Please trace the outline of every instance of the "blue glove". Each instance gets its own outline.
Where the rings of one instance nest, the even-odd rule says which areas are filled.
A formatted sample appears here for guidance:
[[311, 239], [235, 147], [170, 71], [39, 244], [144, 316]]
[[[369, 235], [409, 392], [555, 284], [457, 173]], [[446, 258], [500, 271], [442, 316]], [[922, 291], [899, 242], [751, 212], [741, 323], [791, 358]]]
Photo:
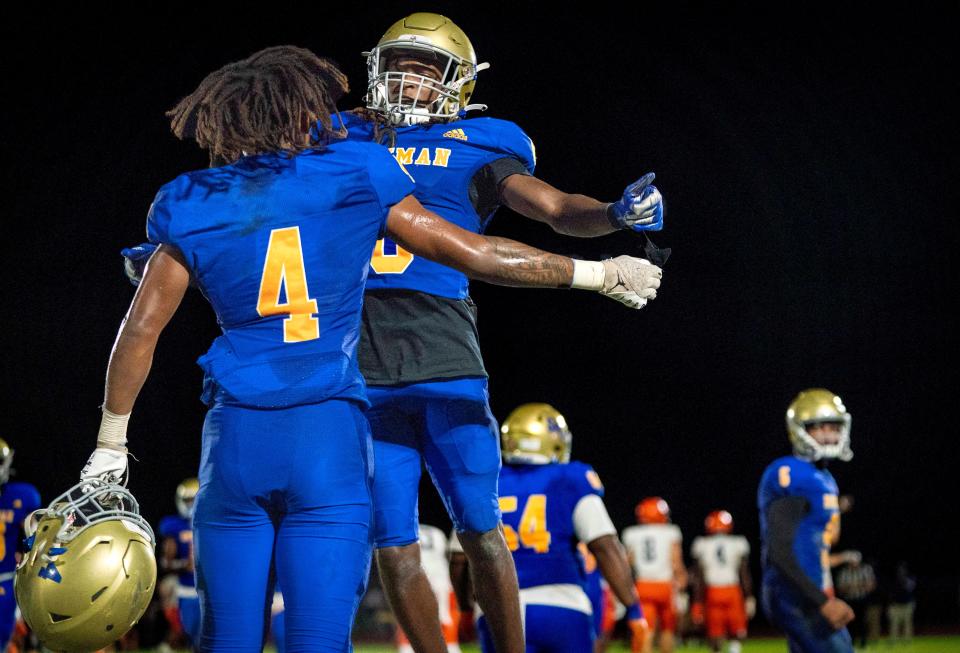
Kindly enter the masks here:
[[144, 243], [138, 246], [121, 250], [121, 254], [124, 258], [124, 271], [127, 277], [134, 286], [139, 286], [143, 276], [146, 265], [149, 259], [159, 246], [149, 243]]
[[646, 174], [637, 181], [626, 188], [620, 201], [608, 205], [607, 214], [612, 226], [618, 229], [631, 229], [637, 232], [646, 231], [658, 231], [663, 228], [664, 206], [663, 200], [659, 190], [651, 184], [655, 178], [655, 174], [651, 172]]

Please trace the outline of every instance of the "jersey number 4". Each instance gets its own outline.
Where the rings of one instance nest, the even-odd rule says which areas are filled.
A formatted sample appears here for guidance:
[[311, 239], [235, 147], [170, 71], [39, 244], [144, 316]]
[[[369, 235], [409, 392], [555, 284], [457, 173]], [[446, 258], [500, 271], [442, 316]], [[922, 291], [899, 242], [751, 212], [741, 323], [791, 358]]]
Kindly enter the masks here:
[[[532, 549], [537, 553], [548, 553], [551, 540], [551, 533], [547, 530], [546, 509], [547, 496], [543, 494], [532, 494], [526, 501], [517, 530], [504, 523], [504, 534], [510, 552], [515, 551], [521, 546]], [[516, 496], [505, 496], [499, 498], [500, 509], [504, 514], [515, 513], [518, 508], [518, 500]]]
[[[315, 315], [318, 311], [317, 301], [309, 296], [299, 226], [271, 230], [270, 237], [261, 278], [257, 309], [258, 314], [262, 317], [285, 314], [289, 316], [283, 321], [284, 342], [303, 342], [319, 338], [319, 320]], [[281, 304], [281, 290], [285, 291], [285, 301]]]

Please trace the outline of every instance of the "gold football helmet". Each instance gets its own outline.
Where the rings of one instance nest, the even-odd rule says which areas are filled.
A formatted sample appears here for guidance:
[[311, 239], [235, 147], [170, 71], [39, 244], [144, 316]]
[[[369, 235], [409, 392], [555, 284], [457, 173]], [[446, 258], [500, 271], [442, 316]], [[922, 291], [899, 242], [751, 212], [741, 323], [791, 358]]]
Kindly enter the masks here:
[[194, 502], [199, 489], [199, 482], [197, 478], [187, 478], [178, 485], [176, 492], [176, 504], [178, 512], [183, 519], [191, 519]]
[[530, 403], [518, 406], [501, 425], [501, 448], [504, 460], [509, 463], [534, 464], [569, 463], [572, 435], [562, 414], [547, 403]]
[[26, 520], [27, 550], [16, 570], [15, 595], [24, 619], [46, 647], [54, 651], [89, 652], [104, 648], [127, 632], [142, 616], [153, 594], [157, 573], [154, 551], [155, 541], [151, 527], [140, 514], [138, 503], [125, 487], [87, 479], [58, 497], [46, 508], [35, 511]]
[[14, 451], [4, 439], [0, 438], [0, 485], [5, 484], [9, 479], [14, 453]]
[[[801, 391], [790, 404], [786, 413], [786, 426], [796, 456], [807, 460], [838, 459], [848, 462], [853, 456], [850, 444], [851, 415], [847, 411], [840, 397], [826, 389], [815, 388]], [[839, 437], [836, 443], [822, 444], [809, 434], [808, 428], [819, 423], [833, 423], [839, 425]]]
[[[472, 44], [464, 32], [448, 18], [438, 14], [421, 12], [412, 14], [396, 22], [388, 29], [373, 50], [363, 53], [367, 60], [368, 74], [368, 86], [365, 101], [367, 108], [386, 117], [390, 123], [410, 125], [432, 120], [449, 121], [472, 109], [485, 109], [485, 105], [467, 105], [474, 89], [477, 72], [489, 67], [488, 63], [478, 64]], [[399, 70], [396, 65], [403, 57], [424, 63], [437, 70], [438, 77], [418, 73], [426, 72], [423, 66], [410, 70]]]

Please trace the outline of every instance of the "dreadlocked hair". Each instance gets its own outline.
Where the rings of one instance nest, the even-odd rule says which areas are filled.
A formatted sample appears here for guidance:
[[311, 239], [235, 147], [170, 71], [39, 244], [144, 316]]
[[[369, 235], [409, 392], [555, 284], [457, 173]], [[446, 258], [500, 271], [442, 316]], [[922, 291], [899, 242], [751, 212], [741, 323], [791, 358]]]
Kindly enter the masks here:
[[194, 91], [165, 114], [171, 119], [171, 131], [180, 139], [193, 138], [201, 148], [208, 150], [212, 163], [232, 163], [246, 154], [286, 151], [292, 154], [310, 148], [322, 147], [329, 138], [345, 138], [346, 132], [342, 125], [334, 131], [331, 116], [336, 110], [336, 102], [349, 90], [347, 78], [333, 63], [303, 48], [292, 46], [275, 46], [258, 51], [246, 59], [229, 64], [207, 76]]

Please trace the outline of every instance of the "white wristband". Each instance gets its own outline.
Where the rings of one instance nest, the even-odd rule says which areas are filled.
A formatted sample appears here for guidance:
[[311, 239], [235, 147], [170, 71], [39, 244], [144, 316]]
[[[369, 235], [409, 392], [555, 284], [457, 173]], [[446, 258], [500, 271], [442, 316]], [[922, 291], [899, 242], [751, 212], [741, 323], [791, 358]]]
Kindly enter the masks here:
[[598, 291], [603, 290], [605, 276], [605, 272], [603, 263], [599, 261], [585, 261], [573, 259], [573, 279], [571, 283], [571, 288]]
[[102, 411], [102, 418], [97, 440], [97, 446], [121, 451], [125, 453], [127, 451], [126, 446], [127, 441], [126, 434], [128, 422], [131, 414], [119, 415], [113, 413], [104, 408]]

